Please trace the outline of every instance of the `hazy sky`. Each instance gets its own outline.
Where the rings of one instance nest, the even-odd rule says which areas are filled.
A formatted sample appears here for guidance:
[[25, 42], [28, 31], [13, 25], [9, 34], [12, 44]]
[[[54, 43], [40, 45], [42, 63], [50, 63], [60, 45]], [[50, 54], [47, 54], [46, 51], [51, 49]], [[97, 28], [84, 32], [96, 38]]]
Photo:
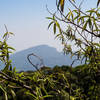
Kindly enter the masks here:
[[[48, 30], [47, 28], [49, 21], [45, 18], [48, 16], [50, 16], [46, 9], [46, 4], [48, 5], [48, 9], [49, 8], [53, 11], [55, 7], [55, 0], [0, 0], [0, 35], [1, 35], [5, 32], [4, 23], [7, 26], [8, 30], [14, 33], [16, 35], [9, 39], [9, 44], [12, 46], [18, 51], [31, 47], [38, 45], [45, 44], [55, 47], [59, 50], [60, 50], [61, 46], [60, 47], [60, 42], [54, 39], [54, 34], [53, 36], [52, 30]], [[92, 5], [95, 3], [95, 0], [87, 0], [92, 2], [89, 4]], [[90, 5], [87, 3], [85, 3], [85, 8], [86, 8]]]

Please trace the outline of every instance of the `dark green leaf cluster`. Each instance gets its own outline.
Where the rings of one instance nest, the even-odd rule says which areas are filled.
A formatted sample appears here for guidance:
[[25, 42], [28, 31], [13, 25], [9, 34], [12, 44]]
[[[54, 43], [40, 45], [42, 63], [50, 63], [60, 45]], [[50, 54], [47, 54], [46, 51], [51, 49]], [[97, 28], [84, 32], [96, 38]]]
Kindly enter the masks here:
[[[33, 92], [23, 87], [19, 84], [12, 81], [1, 78], [0, 79], [0, 99], [2, 100], [6, 99], [4, 100], [69, 100], [70, 97], [70, 100], [92, 100], [94, 99], [99, 100], [100, 96], [100, 73], [99, 71], [95, 73], [95, 78], [94, 75], [94, 71], [88, 71], [90, 70], [90, 66], [88, 65], [82, 65], [74, 68], [72, 68], [69, 66], [56, 66], [53, 68], [46, 67], [42, 67], [40, 70], [40, 72], [36, 71], [18, 72], [7, 71], [6, 74], [8, 74], [8, 73], [13, 76], [11, 77], [13, 78], [20, 82], [20, 83], [28, 86], [31, 87], [34, 92], [35, 93], [31, 93]], [[70, 72], [71, 69], [71, 74]], [[40, 73], [41, 71], [41, 75]]]

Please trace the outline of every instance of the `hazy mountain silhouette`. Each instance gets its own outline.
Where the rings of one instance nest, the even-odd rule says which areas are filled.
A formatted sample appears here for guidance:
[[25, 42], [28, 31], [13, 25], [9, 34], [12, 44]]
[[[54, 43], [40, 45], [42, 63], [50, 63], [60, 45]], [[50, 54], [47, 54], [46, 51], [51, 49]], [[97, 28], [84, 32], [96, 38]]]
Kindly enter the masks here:
[[[27, 57], [28, 54], [33, 53], [36, 55], [37, 55], [43, 59], [45, 66], [53, 67], [57, 65], [70, 65], [72, 62], [72, 60], [69, 55], [67, 56], [65, 56], [62, 52], [58, 52], [56, 49], [56, 48], [48, 46], [49, 45], [39, 45], [41, 46], [37, 46], [30, 48], [29, 48], [25, 50], [23, 50], [19, 52], [13, 54], [9, 57], [12, 59], [12, 63], [13, 67], [16, 67], [16, 69], [21, 70], [34, 70], [34, 66], [33, 68], [32, 65], [28, 62]], [[37, 57], [31, 57], [31, 61], [35, 64], [36, 64], [40, 63], [38, 59], [35, 58]]]

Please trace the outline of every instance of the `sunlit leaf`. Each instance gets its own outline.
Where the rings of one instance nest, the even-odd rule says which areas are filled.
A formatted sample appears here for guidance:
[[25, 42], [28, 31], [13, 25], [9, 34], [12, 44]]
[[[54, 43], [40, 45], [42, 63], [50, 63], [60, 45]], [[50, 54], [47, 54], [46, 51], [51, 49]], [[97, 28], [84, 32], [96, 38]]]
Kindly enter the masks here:
[[59, 24], [56, 20], [56, 26], [58, 27], [59, 31], [59, 33], [61, 33], [61, 29]]
[[63, 13], [64, 7], [65, 0], [59, 0], [58, 5], [58, 9], [60, 6], [60, 8]]

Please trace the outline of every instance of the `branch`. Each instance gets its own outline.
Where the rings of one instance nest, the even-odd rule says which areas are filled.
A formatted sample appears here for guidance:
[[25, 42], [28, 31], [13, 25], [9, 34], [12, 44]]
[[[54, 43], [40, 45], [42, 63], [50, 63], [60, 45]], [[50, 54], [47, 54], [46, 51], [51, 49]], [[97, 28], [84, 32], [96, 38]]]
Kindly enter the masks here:
[[3, 75], [0, 75], [0, 77], [1, 78], [7, 81], [15, 83], [24, 88], [28, 90], [32, 93], [35, 94], [35, 93], [30, 86], [25, 85], [22, 81], [21, 83], [20, 81], [13, 78], [4, 73], [5, 72], [0, 71], [0, 74], [1, 74]]
[[30, 61], [30, 56], [34, 56], [34, 57], [38, 58], [41, 63], [40, 62], [40, 66], [43, 66], [41, 67], [45, 66], [42, 58], [41, 58], [33, 53], [29, 54], [28, 54], [27, 58], [30, 64], [34, 67], [35, 67], [36, 70], [39, 71], [38, 66], [32, 63], [31, 59]]
[[[54, 17], [60, 21], [64, 22], [68, 24], [70, 23], [71, 24], [78, 27], [79, 28], [83, 30], [83, 27], [82, 27], [79, 25], [73, 22], [66, 18], [66, 16], [62, 13], [60, 9], [58, 9], [58, 10], [65, 19], [62, 19], [57, 16], [56, 15], [56, 14], [51, 13], [47, 7], [46, 5], [47, 10], [51, 15], [56, 16]], [[95, 33], [90, 31], [86, 29], [84, 29], [84, 31], [85, 31], [95, 36], [95, 37], [99, 37], [100, 39], [100, 36], [95, 34]], [[67, 21], [66, 22], [66, 20], [67, 20]]]

